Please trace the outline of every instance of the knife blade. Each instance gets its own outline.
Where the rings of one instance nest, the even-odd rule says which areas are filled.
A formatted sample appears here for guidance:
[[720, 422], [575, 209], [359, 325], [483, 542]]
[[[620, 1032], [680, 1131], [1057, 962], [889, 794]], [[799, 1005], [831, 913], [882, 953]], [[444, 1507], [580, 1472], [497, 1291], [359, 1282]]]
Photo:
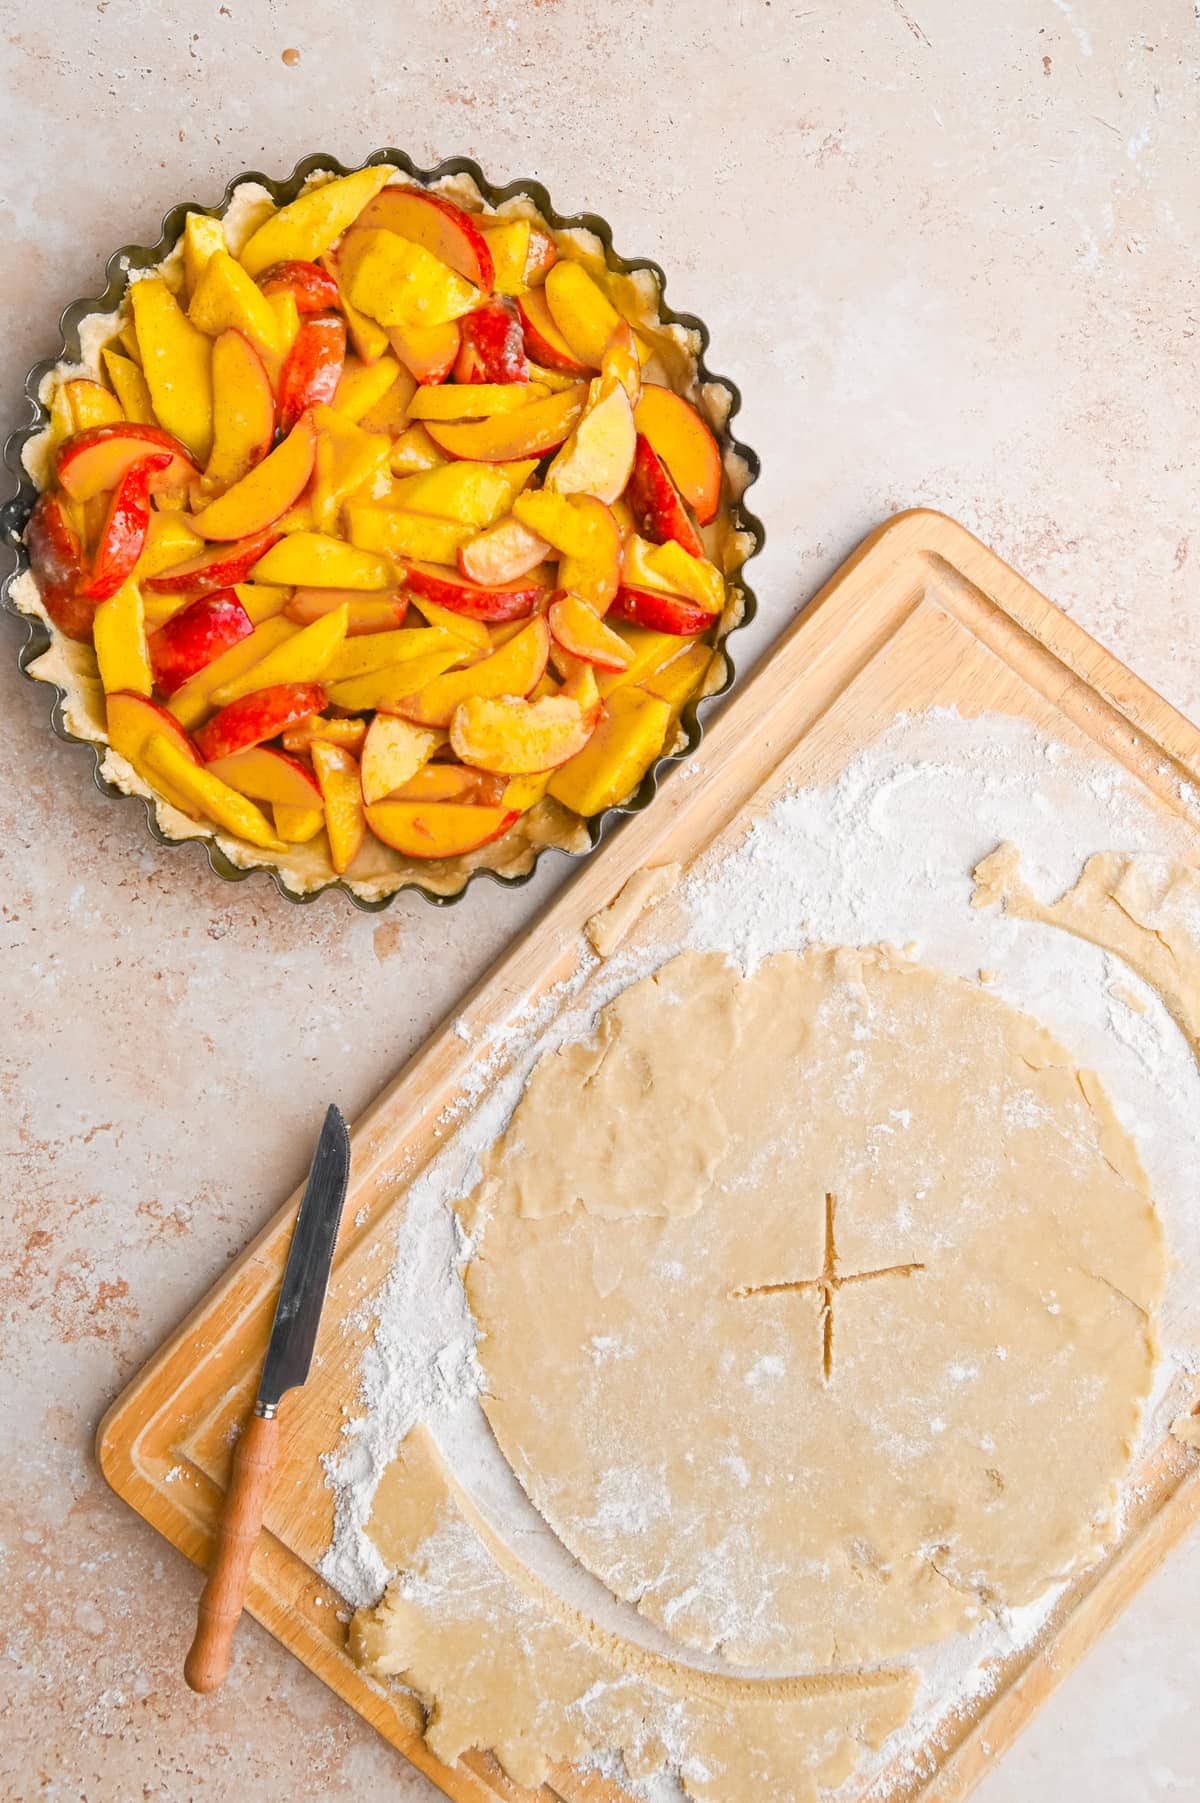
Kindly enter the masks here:
[[238, 1440], [211, 1568], [198, 1604], [196, 1632], [183, 1669], [190, 1688], [204, 1694], [219, 1688], [228, 1671], [233, 1635], [242, 1612], [248, 1578], [275, 1467], [278, 1442], [277, 1408], [285, 1392], [304, 1383], [309, 1373], [350, 1173], [350, 1143], [345, 1121], [336, 1106], [329, 1105], [293, 1231], [254, 1408]]
[[302, 1385], [308, 1376], [349, 1179], [350, 1148], [347, 1124], [336, 1106], [329, 1105], [293, 1232], [259, 1385], [255, 1413], [270, 1418], [287, 1390]]

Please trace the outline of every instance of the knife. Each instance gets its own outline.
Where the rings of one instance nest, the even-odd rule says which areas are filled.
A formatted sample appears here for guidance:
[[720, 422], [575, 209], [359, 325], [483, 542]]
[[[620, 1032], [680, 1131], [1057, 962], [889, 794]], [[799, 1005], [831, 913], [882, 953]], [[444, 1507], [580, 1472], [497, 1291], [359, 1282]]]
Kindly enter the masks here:
[[227, 1675], [234, 1632], [243, 1609], [246, 1585], [276, 1461], [278, 1433], [277, 1410], [284, 1393], [306, 1382], [330, 1274], [331, 1262], [349, 1179], [350, 1149], [347, 1125], [336, 1105], [327, 1110], [304, 1195], [295, 1222], [255, 1405], [238, 1441], [212, 1564], [198, 1606], [197, 1629], [183, 1669], [191, 1689], [204, 1694], [217, 1689]]

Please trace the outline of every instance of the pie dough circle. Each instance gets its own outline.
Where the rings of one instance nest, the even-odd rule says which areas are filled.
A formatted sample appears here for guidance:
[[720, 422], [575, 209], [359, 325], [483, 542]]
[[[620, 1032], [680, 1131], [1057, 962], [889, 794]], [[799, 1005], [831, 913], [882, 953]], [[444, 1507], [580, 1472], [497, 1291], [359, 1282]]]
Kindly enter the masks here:
[[1156, 1355], [1154, 1319], [1164, 1277], [1163, 1239], [1138, 1158], [1101, 1087], [1042, 1027], [975, 985], [874, 950], [777, 955], [743, 977], [720, 954], [682, 954], [603, 1010], [594, 1037], [542, 1058], [463, 1215], [478, 1240], [466, 1277], [494, 1434], [528, 1495], [573, 1555], [680, 1644], [718, 1652], [732, 1663], [802, 1671], [890, 1658], [968, 1625], [990, 1604], [1021, 1605], [1098, 1555], [1108, 1541]]

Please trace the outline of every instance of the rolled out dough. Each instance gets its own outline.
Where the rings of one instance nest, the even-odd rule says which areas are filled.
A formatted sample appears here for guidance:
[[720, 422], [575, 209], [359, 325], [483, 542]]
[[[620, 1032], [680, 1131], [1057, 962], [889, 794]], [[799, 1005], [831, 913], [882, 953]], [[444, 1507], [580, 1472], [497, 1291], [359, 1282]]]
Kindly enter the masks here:
[[717, 954], [683, 954], [605, 1009], [594, 1038], [542, 1059], [464, 1214], [480, 1245], [466, 1275], [494, 1434], [532, 1501], [575, 1557], [676, 1640], [740, 1664], [798, 1673], [886, 1660], [970, 1624], [990, 1604], [1022, 1605], [1097, 1556], [1107, 1542], [1156, 1354], [1154, 1319], [1165, 1273], [1161, 1233], [1138, 1159], [1097, 1080], [1035, 1023], [976, 986], [875, 950], [778, 955], [744, 978]]

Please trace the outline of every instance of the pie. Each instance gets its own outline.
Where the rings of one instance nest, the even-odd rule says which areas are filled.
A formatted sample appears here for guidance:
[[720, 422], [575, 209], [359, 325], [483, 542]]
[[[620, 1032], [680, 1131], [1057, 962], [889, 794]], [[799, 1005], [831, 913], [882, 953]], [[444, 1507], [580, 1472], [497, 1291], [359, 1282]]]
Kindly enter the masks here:
[[155, 269], [134, 272], [117, 312], [86, 322], [84, 369], [59, 366], [44, 386], [50, 424], [25, 454], [40, 491], [25, 533], [30, 572], [13, 586], [15, 604], [47, 622], [52, 646], [32, 672], [63, 687], [70, 730], [106, 744], [102, 772], [120, 788], [148, 795], [167, 836], [212, 836], [234, 864], [274, 864], [288, 887], [304, 893], [339, 878], [365, 900], [418, 880], [449, 893], [476, 867], [526, 869], [542, 844], [586, 845], [583, 821], [631, 798], [653, 761], [677, 744], [682, 708], [721, 678], [718, 638], [741, 612], [737, 573], [752, 543], [734, 520], [739, 471], [721, 453], [719, 405], [698, 386], [697, 340], [661, 319], [654, 278], [611, 271], [590, 235], [551, 227], [525, 199], [490, 209], [469, 180], [424, 187], [383, 163], [341, 177], [317, 176], [280, 209], [256, 183], [241, 184], [223, 218], [189, 212], [179, 242]]

